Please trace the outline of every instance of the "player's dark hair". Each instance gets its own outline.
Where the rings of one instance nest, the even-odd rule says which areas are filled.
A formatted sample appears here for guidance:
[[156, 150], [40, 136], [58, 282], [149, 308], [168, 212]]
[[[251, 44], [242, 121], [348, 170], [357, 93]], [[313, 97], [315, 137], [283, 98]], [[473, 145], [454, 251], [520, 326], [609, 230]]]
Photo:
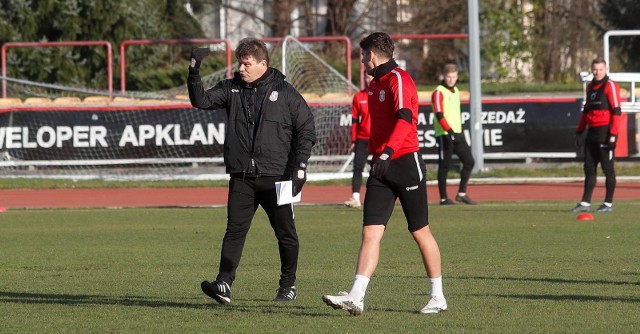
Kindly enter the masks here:
[[374, 32], [363, 39], [359, 43], [362, 50], [368, 51], [374, 51], [375, 53], [388, 58], [393, 58], [394, 47], [394, 43], [390, 36], [386, 33], [382, 32]]
[[596, 58], [592, 61], [591, 66], [595, 65], [593, 64], [598, 64], [602, 63], [603, 64], [606, 66], [607, 64], [604, 58], [602, 57], [598, 57]]
[[269, 65], [269, 56], [267, 48], [265, 43], [260, 40], [256, 38], [252, 38], [248, 37], [241, 40], [235, 50], [235, 57], [239, 60], [248, 56], [252, 56], [257, 62], [264, 60], [266, 61], [267, 65]]

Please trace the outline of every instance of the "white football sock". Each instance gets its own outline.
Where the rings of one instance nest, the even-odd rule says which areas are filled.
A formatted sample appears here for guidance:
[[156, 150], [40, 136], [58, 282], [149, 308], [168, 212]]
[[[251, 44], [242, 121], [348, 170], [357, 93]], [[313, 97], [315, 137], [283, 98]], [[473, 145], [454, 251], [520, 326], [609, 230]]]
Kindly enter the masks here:
[[435, 278], [429, 278], [429, 280], [431, 284], [431, 297], [444, 297], [442, 280], [442, 276]]
[[355, 298], [358, 299], [364, 298], [366, 291], [368, 285], [370, 281], [370, 278], [363, 275], [356, 275], [355, 278], [352, 288], [348, 295], [350, 295]]
[[360, 194], [359, 192], [355, 192], [352, 194], [352, 198], [356, 200], [360, 201]]

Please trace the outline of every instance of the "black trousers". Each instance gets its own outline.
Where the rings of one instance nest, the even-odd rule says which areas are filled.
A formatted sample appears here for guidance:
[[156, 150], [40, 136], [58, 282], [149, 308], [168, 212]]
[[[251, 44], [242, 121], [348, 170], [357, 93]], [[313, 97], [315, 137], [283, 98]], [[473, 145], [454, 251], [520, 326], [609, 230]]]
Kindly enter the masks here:
[[353, 192], [360, 192], [361, 187], [362, 183], [362, 174], [365, 166], [367, 162], [367, 158], [369, 154], [368, 147], [368, 140], [364, 139], [357, 139], [355, 143], [354, 155], [353, 166], [352, 189]]
[[592, 199], [592, 195], [596, 185], [597, 179], [597, 167], [600, 163], [605, 177], [605, 184], [606, 190], [604, 202], [612, 203], [616, 184], [616, 177], [614, 165], [614, 151], [608, 147], [608, 126], [589, 128], [585, 144], [584, 153], [585, 158], [584, 165], [585, 180], [582, 201], [590, 203]]
[[280, 287], [287, 287], [295, 285], [299, 250], [299, 243], [294, 221], [293, 206], [289, 205], [278, 206], [275, 190], [275, 182], [280, 181], [283, 177], [268, 177], [246, 178], [232, 175], [229, 184], [228, 204], [227, 211], [228, 216], [226, 232], [223, 239], [219, 268], [217, 279], [224, 281], [231, 285], [235, 279], [236, 271], [240, 261], [247, 234], [258, 206], [262, 206], [268, 217], [271, 226], [277, 238], [281, 264], [281, 274], [279, 282]]
[[438, 136], [437, 141], [439, 146], [438, 151], [438, 172], [437, 176], [439, 193], [441, 199], [447, 199], [447, 176], [450, 168], [451, 158], [454, 153], [458, 156], [462, 164], [462, 168], [460, 174], [459, 192], [465, 193], [475, 161], [472, 155], [471, 149], [462, 133], [456, 135], [456, 142], [452, 141], [448, 135]]

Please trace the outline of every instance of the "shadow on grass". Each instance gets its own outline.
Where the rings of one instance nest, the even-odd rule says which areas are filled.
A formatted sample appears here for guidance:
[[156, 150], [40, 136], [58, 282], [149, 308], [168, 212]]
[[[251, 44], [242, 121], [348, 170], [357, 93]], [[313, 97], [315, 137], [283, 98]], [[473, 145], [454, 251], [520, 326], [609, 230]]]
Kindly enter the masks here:
[[87, 295], [79, 294], [79, 295], [65, 294], [26, 293], [0, 291], [0, 302], [6, 302], [30, 304], [50, 304], [73, 305], [114, 305], [133, 306], [156, 307], [198, 308], [208, 308], [207, 304], [184, 303], [158, 300], [154, 300], [147, 297], [131, 296], [123, 296], [117, 297], [98, 295]]
[[[614, 301], [632, 303], [640, 303], [640, 298], [628, 297], [597, 296], [591, 295], [552, 295], [554, 294], [544, 295], [525, 294], [521, 295], [515, 294], [511, 294], [503, 295], [499, 294], [493, 296], [504, 298], [515, 299], [538, 300], [565, 301], [585, 301], [606, 302], [610, 302]], [[483, 298], [487, 295], [482, 295]]]
[[500, 277], [478, 276], [460, 276], [458, 277], [450, 277], [451, 279], [472, 280], [490, 280], [513, 281], [536, 282], [552, 283], [583, 284], [597, 284], [620, 285], [635, 285], [640, 286], [640, 282], [636, 281], [635, 282], [625, 281], [596, 280], [579, 280], [575, 279], [553, 278], [533, 278], [511, 277]]
[[575, 203], [567, 201], [568, 204], [560, 206], [555, 204], [549, 205], [545, 205], [543, 201], [539, 203], [535, 201], [513, 201], [509, 202], [497, 201], [489, 201], [485, 202], [480, 202], [475, 205], [469, 205], [459, 204], [446, 206], [442, 206], [435, 203], [429, 205], [429, 209], [448, 211], [450, 210], [478, 214], [482, 212], [495, 212], [499, 213], [512, 212], [521, 213], [534, 212], [538, 214], [543, 213], [562, 213], [575, 214], [570, 211], [575, 205]]
[[[253, 303], [259, 303], [259, 305], [220, 305], [213, 302], [195, 303], [169, 301], [139, 296], [119, 296], [58, 294], [15, 292], [0, 291], [0, 303], [41, 304], [57, 304], [71, 306], [96, 305], [115, 305], [139, 307], [162, 308], [209, 309], [225, 312], [249, 312], [254, 313], [258, 312], [267, 314], [276, 313], [281, 313], [289, 315], [308, 316], [326, 316], [326, 313], [304, 312], [309, 308], [289, 302], [285, 303], [261, 299], [243, 301]], [[241, 302], [244, 300], [237, 300]]]

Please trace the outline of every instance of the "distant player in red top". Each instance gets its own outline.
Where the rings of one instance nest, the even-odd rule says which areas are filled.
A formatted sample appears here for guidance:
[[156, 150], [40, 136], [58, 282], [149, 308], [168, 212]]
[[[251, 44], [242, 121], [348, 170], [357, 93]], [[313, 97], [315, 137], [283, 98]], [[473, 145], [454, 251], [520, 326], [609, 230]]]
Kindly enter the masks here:
[[441, 260], [439, 248], [429, 228], [425, 172], [426, 168], [419, 152], [417, 131], [418, 115], [418, 97], [414, 82], [407, 72], [399, 68], [393, 57], [394, 45], [389, 35], [381, 32], [376, 32], [363, 39], [360, 43], [363, 63], [367, 72], [375, 77], [368, 88], [371, 123], [371, 135], [369, 143], [369, 149], [373, 156], [373, 164], [367, 183], [367, 191], [365, 195], [362, 239], [353, 286], [348, 294], [328, 295], [323, 296], [323, 301], [333, 308], [346, 310], [353, 315], [360, 315], [364, 309], [364, 298], [368, 284], [377, 266], [380, 254], [381, 240], [398, 198], [408, 223], [408, 229], [416, 242], [421, 253], [424, 266], [431, 284], [431, 296], [426, 306], [419, 311], [424, 314], [437, 313], [448, 309], [442, 287]]
[[352, 104], [351, 151], [354, 152], [352, 186], [352, 197], [344, 203], [347, 207], [354, 208], [361, 208], [360, 195], [360, 190], [362, 182], [362, 173], [366, 164], [367, 158], [369, 154], [368, 149], [368, 143], [370, 136], [370, 120], [368, 104], [368, 87], [373, 77], [365, 73], [365, 88], [354, 95]]
[[596, 184], [596, 172], [598, 163], [600, 163], [605, 177], [606, 192], [604, 202], [596, 211], [601, 212], [611, 212], [616, 181], [616, 176], [614, 166], [614, 153], [618, 138], [618, 131], [621, 113], [620, 94], [619, 86], [607, 76], [607, 64], [603, 58], [599, 57], [592, 61], [593, 80], [588, 85], [585, 105], [576, 129], [576, 143], [579, 147], [581, 133], [588, 128], [584, 149], [584, 170], [585, 174], [584, 189], [582, 200], [571, 211], [576, 212], [586, 212], [591, 211], [591, 203], [592, 194]]

